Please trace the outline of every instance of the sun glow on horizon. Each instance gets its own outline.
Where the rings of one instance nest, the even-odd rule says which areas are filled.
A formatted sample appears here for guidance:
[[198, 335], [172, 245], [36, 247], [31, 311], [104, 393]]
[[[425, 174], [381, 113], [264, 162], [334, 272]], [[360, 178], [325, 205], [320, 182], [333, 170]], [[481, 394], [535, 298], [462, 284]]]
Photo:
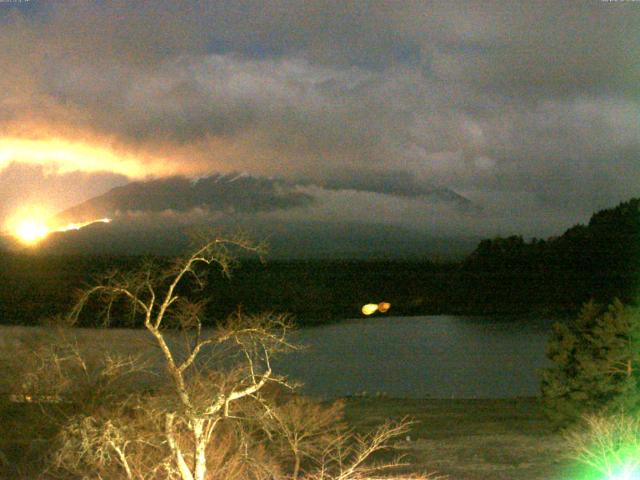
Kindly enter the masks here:
[[34, 246], [38, 244], [48, 236], [53, 233], [62, 232], [66, 232], [74, 230], [79, 230], [90, 225], [97, 223], [109, 223], [113, 220], [109, 218], [102, 218], [80, 223], [72, 223], [54, 226], [47, 219], [49, 215], [44, 215], [40, 212], [29, 212], [21, 215], [19, 214], [13, 217], [7, 224], [7, 228], [10, 234], [21, 243], [28, 246]]
[[15, 236], [23, 243], [30, 245], [36, 244], [47, 236], [50, 232], [47, 226], [40, 220], [32, 218], [25, 218], [17, 223], [14, 232]]
[[79, 230], [87, 226], [97, 223], [109, 223], [113, 220], [107, 217], [99, 219], [93, 220], [80, 223], [70, 223], [55, 230], [55, 232], [65, 232], [73, 230]]
[[73, 141], [59, 138], [39, 139], [31, 139], [7, 137], [0, 139], [0, 171], [13, 162], [41, 165], [49, 171], [62, 174], [76, 171], [85, 172], [108, 172], [124, 175], [131, 178], [142, 178], [147, 177], [151, 174], [163, 175], [175, 173], [171, 171], [165, 161], [140, 153], [132, 154], [112, 148], [103, 144]]

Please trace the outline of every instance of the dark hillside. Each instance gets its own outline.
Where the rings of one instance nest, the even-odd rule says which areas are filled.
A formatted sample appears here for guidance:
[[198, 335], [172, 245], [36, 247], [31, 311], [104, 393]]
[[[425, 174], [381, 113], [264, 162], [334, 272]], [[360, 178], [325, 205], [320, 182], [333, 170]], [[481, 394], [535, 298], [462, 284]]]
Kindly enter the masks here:
[[577, 225], [569, 229], [559, 237], [542, 240], [534, 239], [526, 243], [521, 236], [514, 236], [481, 241], [477, 248], [463, 263], [463, 270], [485, 272], [516, 271], [524, 273], [555, 271], [598, 274], [621, 274], [637, 272], [640, 268], [640, 199], [632, 199], [613, 208], [600, 211], [594, 214], [587, 225]]
[[593, 298], [604, 302], [616, 296], [628, 303], [637, 299], [640, 270], [640, 199], [632, 199], [613, 208], [600, 211], [594, 214], [587, 225], [575, 225], [559, 237], [544, 240], [536, 239], [527, 242], [520, 236], [483, 240], [476, 249], [461, 265], [461, 271], [477, 274], [478, 282], [477, 295], [490, 298], [498, 305], [505, 305], [511, 301], [515, 303], [523, 302], [532, 307], [544, 306], [554, 309], [563, 305], [570, 308], [572, 303], [584, 301]]
[[[581, 304], [592, 298], [605, 303], [616, 296], [628, 304], [636, 301], [640, 264], [640, 200], [633, 199], [616, 207], [595, 213], [588, 224], [574, 226], [558, 238], [525, 240], [519, 236], [481, 241], [473, 253], [460, 263], [442, 263], [407, 260], [276, 260], [263, 264], [255, 260], [243, 260], [229, 280], [216, 273], [211, 275], [209, 285], [201, 295], [210, 299], [208, 312], [212, 321], [222, 318], [239, 308], [249, 312], [268, 310], [291, 313], [302, 323], [358, 317], [363, 303], [389, 301], [392, 315], [459, 314], [562, 314], [576, 312]], [[143, 260], [142, 256], [36, 255], [5, 253], [0, 256], [0, 318], [2, 323], [34, 324], [44, 317], [67, 311], [71, 306], [76, 288], [92, 283], [96, 275], [114, 269], [126, 270], [133, 268]], [[166, 261], [166, 257], [157, 257], [160, 262]]]

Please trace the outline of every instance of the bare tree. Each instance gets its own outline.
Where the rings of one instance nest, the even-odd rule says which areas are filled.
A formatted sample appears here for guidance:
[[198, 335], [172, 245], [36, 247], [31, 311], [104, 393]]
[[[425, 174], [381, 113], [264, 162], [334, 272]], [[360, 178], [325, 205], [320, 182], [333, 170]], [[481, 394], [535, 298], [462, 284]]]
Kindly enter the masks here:
[[146, 362], [141, 355], [98, 355], [92, 361], [74, 339], [53, 345], [38, 353], [35, 372], [24, 384], [21, 398], [32, 398], [35, 391], [39, 401], [58, 405], [66, 414], [51, 460], [50, 472], [97, 478], [204, 480], [352, 480], [370, 478], [375, 473], [404, 465], [399, 459], [376, 465], [368, 461], [375, 452], [392, 447], [392, 440], [408, 431], [411, 422], [387, 423], [367, 436], [356, 435], [342, 423], [342, 404], [326, 407], [290, 394], [283, 401], [275, 392], [292, 387], [272, 370], [272, 355], [295, 348], [286, 337], [291, 326], [286, 315], [233, 315], [215, 328], [203, 328], [204, 302], [190, 298], [190, 294], [205, 286], [207, 271], [216, 266], [226, 275], [231, 270], [234, 248], [257, 252], [261, 249], [243, 239], [216, 239], [205, 241], [192, 255], [178, 260], [166, 270], [149, 263], [132, 272], [114, 272], [105, 276], [97, 285], [84, 290], [64, 323], [73, 327], [89, 312], [88, 305], [101, 301], [104, 324], [109, 324], [116, 311], [142, 323], [158, 355]]
[[284, 402], [273, 401], [262, 406], [266, 413], [263, 417], [260, 427], [265, 431], [269, 439], [278, 447], [284, 462], [290, 459], [292, 463], [290, 476], [292, 480], [297, 480], [302, 476], [317, 469], [322, 462], [322, 457], [324, 453], [337, 439], [342, 438], [347, 430], [346, 424], [342, 421], [343, 417], [344, 402], [338, 401], [326, 406], [301, 396], [296, 396]]
[[640, 473], [640, 419], [633, 415], [620, 413], [614, 414], [587, 415], [582, 418], [582, 422], [564, 433], [564, 438], [567, 443], [567, 457], [580, 463], [609, 478], [637, 478]]
[[[230, 319], [222, 327], [205, 334], [202, 323], [203, 303], [191, 301], [179, 293], [183, 284], [189, 282], [203, 288], [205, 282], [204, 267], [218, 266], [227, 274], [231, 266], [230, 247], [259, 252], [257, 247], [242, 239], [230, 240], [216, 238], [207, 242], [188, 257], [179, 261], [167, 272], [157, 272], [150, 264], [131, 274], [114, 273], [108, 276], [103, 283], [85, 291], [69, 316], [70, 323], [75, 323], [89, 300], [96, 296], [106, 302], [106, 321], [109, 321], [112, 306], [120, 297], [129, 300], [131, 316], [141, 315], [144, 327], [150, 333], [162, 355], [164, 365], [177, 401], [173, 408], [164, 412], [164, 436], [171, 453], [172, 466], [183, 480], [204, 480], [207, 475], [207, 449], [213, 438], [213, 433], [223, 419], [232, 416], [232, 404], [248, 397], [257, 397], [266, 384], [274, 382], [284, 384], [284, 380], [273, 373], [271, 363], [273, 353], [291, 348], [285, 336], [289, 326], [286, 317], [281, 315], [265, 315]], [[232, 373], [209, 372], [203, 375], [199, 368], [203, 364], [202, 357], [206, 355], [208, 362], [223, 350], [230, 355], [243, 358], [243, 366]], [[132, 478], [122, 448], [116, 447], [113, 441], [109, 439], [128, 478]], [[186, 341], [179, 347], [167, 329], [170, 324], [176, 325]]]

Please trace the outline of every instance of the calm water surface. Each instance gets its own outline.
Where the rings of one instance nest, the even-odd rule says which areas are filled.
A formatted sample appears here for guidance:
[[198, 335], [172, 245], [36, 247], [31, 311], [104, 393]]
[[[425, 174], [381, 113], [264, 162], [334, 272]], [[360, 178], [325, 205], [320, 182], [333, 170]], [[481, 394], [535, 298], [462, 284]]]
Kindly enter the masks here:
[[287, 355], [275, 363], [278, 371], [304, 383], [303, 390], [309, 394], [322, 397], [344, 396], [365, 392], [370, 395], [381, 393], [394, 397], [431, 398], [493, 398], [537, 395], [539, 386], [539, 369], [549, 365], [543, 352], [553, 321], [543, 320], [503, 319], [488, 317], [425, 316], [421, 317], [382, 317], [348, 320], [332, 325], [301, 329], [293, 334], [293, 341], [307, 346], [304, 350]]

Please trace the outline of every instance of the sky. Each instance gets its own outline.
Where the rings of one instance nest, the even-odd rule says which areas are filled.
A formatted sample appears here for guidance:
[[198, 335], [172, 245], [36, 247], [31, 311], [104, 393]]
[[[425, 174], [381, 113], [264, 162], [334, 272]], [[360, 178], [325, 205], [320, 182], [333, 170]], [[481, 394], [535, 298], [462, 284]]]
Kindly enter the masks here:
[[[436, 235], [489, 236], [515, 234], [541, 237], [560, 234], [574, 223], [587, 221], [592, 212], [640, 195], [640, 1], [424, 1], [308, 0], [104, 2], [0, 1], [0, 6], [0, 226], [32, 211], [50, 215], [135, 181], [135, 188], [164, 191], [148, 209], [143, 201], [117, 203], [119, 214], [169, 213], [179, 219], [232, 204], [239, 192], [229, 188], [212, 196], [218, 204], [205, 204], [191, 191], [215, 178], [251, 178], [242, 191], [251, 197], [251, 185], [259, 186], [255, 202], [265, 201], [257, 214], [277, 219], [360, 222], [410, 228]], [[173, 181], [182, 186], [174, 190], [164, 188]], [[219, 200], [229, 190], [228, 202]]]

